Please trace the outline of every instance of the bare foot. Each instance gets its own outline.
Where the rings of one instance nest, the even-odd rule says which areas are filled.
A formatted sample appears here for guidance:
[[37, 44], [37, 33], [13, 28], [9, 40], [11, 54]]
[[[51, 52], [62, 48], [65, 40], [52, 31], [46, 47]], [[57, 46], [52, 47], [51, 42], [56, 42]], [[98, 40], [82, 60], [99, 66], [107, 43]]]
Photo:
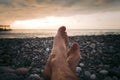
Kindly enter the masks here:
[[[51, 64], [50, 64], [52, 59], [57, 55], [58, 57], [62, 57], [61, 58], [66, 60], [71, 70], [75, 73], [76, 69], [76, 67], [80, 59], [80, 51], [78, 43], [74, 43], [70, 48], [69, 51], [67, 47], [68, 45], [68, 39], [66, 31], [65, 33], [66, 28], [64, 27], [60, 27], [57, 33], [57, 34], [54, 39], [52, 52], [49, 57], [44, 70], [43, 75], [46, 80], [50, 80], [51, 78], [51, 71], [52, 73], [51, 68]], [[53, 54], [56, 53], [58, 54]]]
[[[61, 53], [62, 50], [62, 53], [66, 53], [68, 44], [68, 39], [66, 31], [65, 33], [66, 28], [63, 26], [59, 28], [57, 32], [57, 34], [54, 38], [53, 46], [51, 54], [49, 56], [48, 60], [46, 64], [43, 72], [43, 76], [45, 79], [46, 80], [50, 80], [51, 78], [51, 71], [52, 73], [51, 68], [51, 63], [52, 57], [53, 59], [56, 54], [53, 53], [57, 53], [55, 52], [60, 53]], [[64, 54], [64, 57], [67, 57], [67, 54]]]

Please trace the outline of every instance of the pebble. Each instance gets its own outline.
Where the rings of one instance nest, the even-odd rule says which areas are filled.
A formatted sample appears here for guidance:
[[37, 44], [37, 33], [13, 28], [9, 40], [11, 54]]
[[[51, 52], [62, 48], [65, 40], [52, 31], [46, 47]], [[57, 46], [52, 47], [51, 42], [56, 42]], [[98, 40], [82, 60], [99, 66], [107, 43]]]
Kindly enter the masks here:
[[41, 73], [45, 70], [41, 69]]
[[0, 73], [6, 72], [7, 73], [11, 73], [15, 72], [15, 70], [9, 67], [0, 67]]
[[15, 73], [21, 75], [27, 74], [29, 71], [29, 69], [27, 68], [21, 67], [23, 68], [20, 68], [16, 69]]
[[16, 74], [12, 73], [2, 73], [4, 74], [0, 74], [0, 80], [19, 80], [19, 78]]
[[40, 80], [44, 80], [44, 78], [42, 77], [40, 77]]
[[51, 49], [47, 48], [46, 47], [46, 51], [49, 51]]
[[93, 74], [89, 77], [93, 80], [96, 79], [96, 75], [94, 74]]
[[108, 74], [108, 71], [106, 70], [102, 70], [98, 72], [101, 74], [105, 74], [104, 75]]
[[103, 65], [104, 69], [109, 69], [110, 67], [110, 65], [104, 65], [104, 67]]
[[113, 80], [111, 77], [107, 77], [103, 80]]
[[90, 77], [91, 75], [92, 74], [88, 71], [86, 71], [84, 72], [85, 76]]
[[24, 46], [29, 48], [30, 47], [29, 44], [27, 44]]
[[112, 75], [116, 76], [120, 78], [120, 65], [119, 67], [115, 67], [109, 70], [110, 74], [111, 75]]
[[117, 80], [119, 79], [115, 76], [113, 76], [113, 80]]
[[97, 47], [96, 46], [96, 44], [95, 43], [91, 43], [90, 47], [93, 48]]
[[40, 80], [40, 76], [37, 74], [31, 74], [28, 78], [27, 80]]
[[78, 64], [82, 67], [84, 67], [84, 64], [82, 63]]
[[38, 59], [38, 58], [37, 54], [36, 56], [31, 59], [33, 60]]
[[32, 51], [34, 51], [34, 53], [41, 53], [41, 50], [37, 49], [36, 49]]
[[33, 68], [32, 71], [32, 73], [39, 73], [40, 71], [40, 69], [38, 68]]
[[80, 73], [82, 70], [82, 68], [80, 67], [76, 67], [76, 72]]

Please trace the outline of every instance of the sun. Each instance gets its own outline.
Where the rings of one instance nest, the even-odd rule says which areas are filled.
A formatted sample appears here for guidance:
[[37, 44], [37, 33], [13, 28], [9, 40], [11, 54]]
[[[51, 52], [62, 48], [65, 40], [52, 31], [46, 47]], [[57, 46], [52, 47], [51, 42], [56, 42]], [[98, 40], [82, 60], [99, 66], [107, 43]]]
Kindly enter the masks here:
[[59, 28], [59, 26], [68, 24], [69, 21], [70, 20], [64, 17], [57, 17], [51, 16], [49, 17], [42, 18], [38, 19], [26, 20], [20, 20], [16, 21], [12, 24], [12, 28], [15, 29], [47, 29], [52, 28], [50, 29], [57, 28], [57, 25]]

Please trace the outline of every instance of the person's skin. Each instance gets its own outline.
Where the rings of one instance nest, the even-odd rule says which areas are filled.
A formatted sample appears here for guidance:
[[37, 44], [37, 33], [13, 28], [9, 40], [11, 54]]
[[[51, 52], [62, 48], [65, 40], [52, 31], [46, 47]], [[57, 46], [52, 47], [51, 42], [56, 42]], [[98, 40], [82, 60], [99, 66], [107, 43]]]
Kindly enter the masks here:
[[43, 77], [44, 75], [45, 80], [77, 80], [76, 71], [76, 67], [79, 62], [80, 58], [80, 48], [78, 44], [78, 43], [75, 42], [75, 44], [74, 42], [70, 48], [68, 48], [68, 37], [66, 31], [65, 33], [66, 28], [63, 26], [59, 28], [55, 37], [54, 36], [53, 47], [51, 51], [51, 54], [50, 54], [47, 62], [45, 66], [45, 68], [43, 72]]

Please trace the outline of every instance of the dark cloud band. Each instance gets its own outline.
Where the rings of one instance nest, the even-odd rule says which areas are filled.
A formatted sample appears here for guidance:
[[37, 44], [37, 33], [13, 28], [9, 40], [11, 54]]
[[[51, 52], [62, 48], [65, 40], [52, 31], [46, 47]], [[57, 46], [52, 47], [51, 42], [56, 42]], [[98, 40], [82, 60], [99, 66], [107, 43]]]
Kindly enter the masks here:
[[4, 20], [12, 20], [27, 19], [39, 17], [42, 17], [52, 15], [56, 16], [60, 15], [63, 16], [77, 14], [85, 14], [98, 12], [113, 11], [119, 11], [120, 9], [120, 0], [0, 0], [0, 18], [1, 22], [4, 22]]

